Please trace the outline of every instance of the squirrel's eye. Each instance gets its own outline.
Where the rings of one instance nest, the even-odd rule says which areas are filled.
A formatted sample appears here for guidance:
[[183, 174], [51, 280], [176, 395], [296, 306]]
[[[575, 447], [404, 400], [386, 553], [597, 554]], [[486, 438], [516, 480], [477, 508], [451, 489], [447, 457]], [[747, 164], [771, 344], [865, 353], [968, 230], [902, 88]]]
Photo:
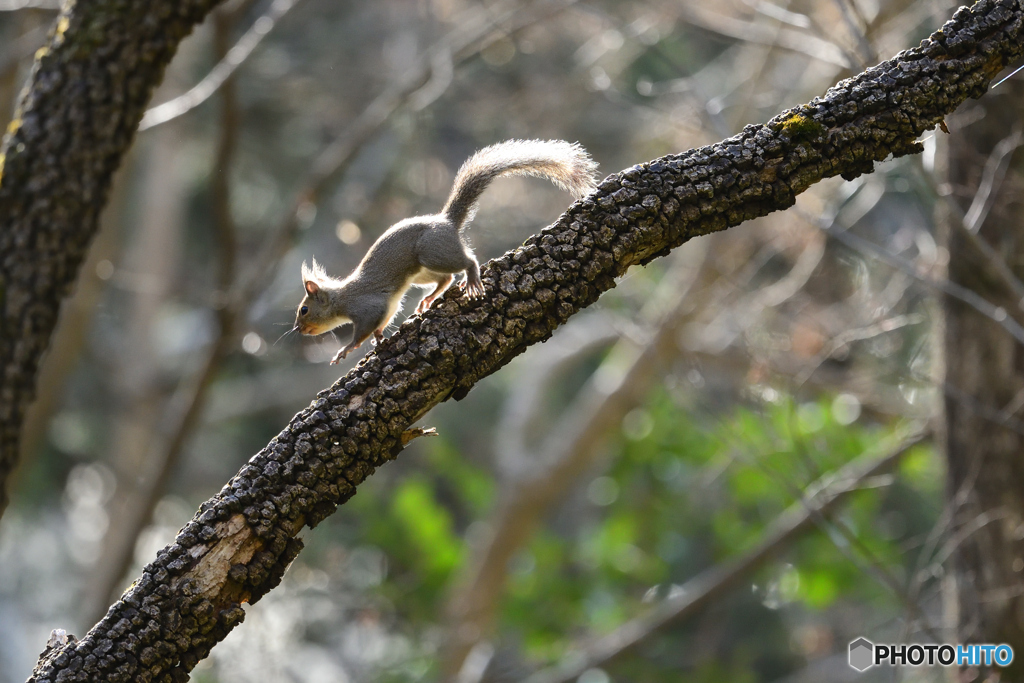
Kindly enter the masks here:
[[300, 310], [300, 314], [305, 315], [308, 313], [308, 306], [302, 306]]

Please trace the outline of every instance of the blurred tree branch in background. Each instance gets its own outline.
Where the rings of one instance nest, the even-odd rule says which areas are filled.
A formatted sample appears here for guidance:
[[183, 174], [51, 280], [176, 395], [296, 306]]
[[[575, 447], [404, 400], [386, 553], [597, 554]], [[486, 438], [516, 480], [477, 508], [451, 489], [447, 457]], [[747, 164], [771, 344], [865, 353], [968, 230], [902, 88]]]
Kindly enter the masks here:
[[[218, 49], [219, 60], [212, 70], [197, 84], [187, 92], [169, 101], [148, 109], [139, 124], [140, 132], [165, 123], [185, 114], [210, 98], [220, 89], [227, 86], [232, 76], [252, 54], [255, 49], [285, 15], [297, 4], [297, 0], [275, 0], [264, 14], [257, 18], [253, 25], [234, 45], [224, 49]], [[234, 13], [241, 14], [248, 8], [244, 4]]]
[[914, 432], [887, 444], [878, 452], [865, 453], [836, 472], [829, 473], [810, 486], [798, 502], [771, 523], [759, 541], [749, 550], [735, 558], [721, 563], [676, 589], [676, 595], [667, 599], [648, 613], [627, 623], [612, 633], [590, 643], [581, 643], [573, 657], [576, 662], [555, 668], [538, 671], [528, 677], [523, 683], [571, 683], [588, 670], [606, 665], [632, 651], [657, 632], [693, 617], [740, 583], [766, 561], [804, 534], [812, 530], [850, 494], [859, 490], [867, 479], [892, 469], [903, 455], [926, 436], [924, 432]]
[[463, 398], [480, 379], [495, 372], [612, 287], [630, 266], [647, 263], [693, 237], [724, 229], [793, 205], [796, 196], [823, 178], [840, 175], [849, 180], [872, 170], [876, 161], [922, 151], [917, 138], [970, 97], [980, 97], [1000, 70], [1021, 56], [1024, 10], [1016, 0], [980, 1], [970, 10], [962, 9], [929, 41], [832, 88], [826, 95], [720, 143], [646, 163], [609, 176], [593, 194], [573, 205], [559, 220], [513, 252], [489, 262], [483, 274], [488, 296], [471, 302], [452, 292], [421, 318], [413, 318], [330, 389], [325, 390], [198, 512], [96, 627], [82, 639], [46, 650], [32, 679], [181, 680], [245, 616], [240, 604], [257, 601], [276, 585], [303, 545], [295, 536], [306, 526], [316, 526], [349, 498], [376, 467], [394, 458], [403, 447], [403, 434], [433, 406], [450, 397]]
[[736, 19], [718, 13], [694, 2], [688, 2], [681, 5], [681, 17], [694, 25], [726, 36], [750, 42], [782, 47], [791, 50], [804, 53], [813, 58], [851, 70], [859, 66], [865, 66], [847, 55], [842, 48], [822, 37], [806, 32], [786, 28], [774, 29], [765, 26]]

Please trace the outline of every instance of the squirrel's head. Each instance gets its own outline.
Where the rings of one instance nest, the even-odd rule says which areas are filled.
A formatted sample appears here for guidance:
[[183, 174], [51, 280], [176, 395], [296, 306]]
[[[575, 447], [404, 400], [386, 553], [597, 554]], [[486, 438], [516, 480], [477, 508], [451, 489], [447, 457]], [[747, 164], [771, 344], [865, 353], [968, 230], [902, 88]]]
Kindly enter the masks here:
[[335, 282], [314, 259], [311, 267], [304, 262], [302, 266], [302, 278], [305, 294], [297, 309], [295, 323], [295, 328], [303, 335], [321, 335], [351, 320], [341, 313], [329, 290]]

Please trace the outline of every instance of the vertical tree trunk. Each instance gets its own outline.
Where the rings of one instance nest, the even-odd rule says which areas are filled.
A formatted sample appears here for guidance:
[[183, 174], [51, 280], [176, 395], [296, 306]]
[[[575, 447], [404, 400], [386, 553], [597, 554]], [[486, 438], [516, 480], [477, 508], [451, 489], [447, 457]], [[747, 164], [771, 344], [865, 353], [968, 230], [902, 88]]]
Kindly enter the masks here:
[[[1024, 348], [998, 325], [953, 299], [945, 300], [946, 416], [950, 504], [956, 511], [949, 538], [969, 532], [954, 556], [958, 634], [960, 642], [1009, 643], [1017, 653], [1024, 653], [1024, 436], [1006, 421], [1014, 416], [1021, 420], [1019, 403], [1024, 397]], [[978, 102], [964, 108], [950, 123], [947, 178], [956, 204], [962, 209], [949, 212], [950, 278], [1005, 309], [1008, 315], [1022, 321], [1021, 304], [955, 221], [966, 214], [970, 223], [972, 200], [983, 195], [985, 186], [991, 186], [990, 209], [978, 235], [996, 250], [1018, 279], [1024, 278], [1024, 206], [1021, 201], [1020, 175], [1024, 154], [1012, 152], [1003, 159], [1010, 164], [1004, 181], [986, 179], [985, 169], [995, 161], [993, 150], [1019, 127], [1024, 98], [1024, 86], [1011, 80]], [[1024, 659], [1018, 656], [1012, 671], [1004, 672], [1003, 679], [1020, 680]]]

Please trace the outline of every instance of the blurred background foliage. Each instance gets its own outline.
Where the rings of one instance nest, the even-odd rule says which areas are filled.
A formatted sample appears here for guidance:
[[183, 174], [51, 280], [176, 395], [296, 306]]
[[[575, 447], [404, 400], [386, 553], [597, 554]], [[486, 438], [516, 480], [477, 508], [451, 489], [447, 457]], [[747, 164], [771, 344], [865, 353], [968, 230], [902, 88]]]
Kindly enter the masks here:
[[[920, 275], [942, 271], [949, 256], [936, 236], [936, 209], [952, 191], [941, 179], [942, 141], [929, 133], [924, 155], [887, 162], [856, 182], [826, 181], [801, 196], [795, 208], [695, 242], [668, 258], [631, 272], [595, 306], [457, 402], [444, 403], [424, 419], [440, 436], [421, 439], [365, 483], [355, 498], [312, 532], [281, 587], [247, 610], [246, 620], [193, 674], [201, 682], [488, 681], [519, 681], [546, 667], [584, 662], [578, 683], [848, 680], [846, 644], [861, 634], [881, 643], [917, 637], [941, 626], [945, 473], [929, 437], [906, 450], [754, 566], [706, 607], [645, 634], [638, 646], [611, 661], [585, 666], [590, 643], [702, 587], [691, 580], [756, 548], [787, 509], [798, 511], [844, 465], [903, 442], [935, 419], [941, 398], [936, 302]], [[344, 275], [391, 222], [441, 207], [458, 164], [483, 145], [515, 137], [579, 140], [607, 172], [718, 140], [821, 93], [833, 83], [924, 38], [952, 13], [945, 0], [503, 0], [481, 3], [458, 0], [231, 2], [183, 45], [153, 103], [174, 101], [203, 79], [243, 35], [263, 37], [222, 89], [176, 117], [142, 132], [119, 177], [102, 229], [46, 362], [38, 404], [26, 427], [23, 462], [0, 533], [0, 682], [25, 680], [52, 627], [81, 635], [198, 507], [320, 390], [353, 367], [328, 365], [338, 339], [284, 337], [300, 297], [299, 264], [314, 255], [332, 273]], [[567, 195], [536, 180], [501, 179], [487, 193], [468, 236], [482, 260], [498, 255], [549, 223], [569, 202]], [[0, 118], [5, 122], [54, 11], [37, 4], [0, 12]], [[539, 502], [529, 498], [535, 477], [554, 471], [580, 434], [592, 441]], [[976, 122], [970, 107], [947, 121], [952, 131]], [[488, 552], [510, 559], [480, 579]], [[466, 618], [466, 603], [494, 604], [480, 619]], [[905, 671], [895, 677], [938, 680], [939, 672]], [[522, 508], [539, 519], [518, 529]], [[198, 419], [177, 419], [194, 402]]]

